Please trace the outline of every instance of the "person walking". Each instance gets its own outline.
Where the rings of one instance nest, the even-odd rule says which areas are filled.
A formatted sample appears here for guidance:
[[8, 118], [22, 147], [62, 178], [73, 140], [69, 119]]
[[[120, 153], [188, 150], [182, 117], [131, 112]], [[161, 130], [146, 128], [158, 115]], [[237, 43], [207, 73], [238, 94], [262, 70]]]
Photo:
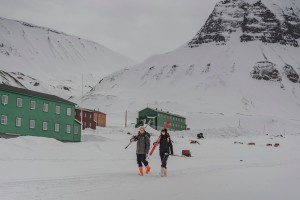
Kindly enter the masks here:
[[146, 159], [148, 156], [149, 151], [150, 147], [150, 140], [149, 136], [150, 134], [146, 132], [144, 127], [140, 127], [138, 135], [132, 138], [130, 141], [133, 142], [137, 141], [137, 146], [136, 150], [137, 162], [139, 169], [139, 175], [142, 176], [144, 175], [143, 169], [143, 165], [144, 163], [146, 175], [147, 174], [150, 173], [151, 168], [147, 160]]
[[172, 142], [170, 138], [170, 136], [167, 131], [167, 129], [163, 129], [161, 132], [159, 143], [159, 152], [161, 160], [161, 171], [160, 175], [163, 177], [166, 177], [167, 175], [167, 161], [170, 154], [173, 155], [173, 149]]

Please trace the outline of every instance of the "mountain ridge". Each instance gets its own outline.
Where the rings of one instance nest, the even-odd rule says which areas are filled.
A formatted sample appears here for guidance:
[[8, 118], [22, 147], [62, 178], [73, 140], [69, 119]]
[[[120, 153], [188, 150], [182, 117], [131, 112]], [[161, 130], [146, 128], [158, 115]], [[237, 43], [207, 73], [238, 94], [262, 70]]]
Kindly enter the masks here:
[[[242, 28], [230, 32], [230, 39], [221, 45], [215, 42], [202, 43], [192, 48], [187, 44], [167, 53], [150, 57], [138, 65], [120, 70], [102, 79], [84, 98], [84, 104], [88, 106], [102, 105], [102, 110], [113, 115], [121, 110], [131, 110], [135, 112], [148, 106], [168, 110], [187, 117], [188, 121], [196, 128], [199, 124], [196, 119], [207, 121], [205, 117], [214, 119], [229, 116], [230, 120], [237, 120], [241, 116], [253, 116], [246, 120], [256, 120], [262, 116], [267, 121], [273, 118], [296, 119], [300, 109], [300, 82], [299, 78], [300, 70], [300, 47], [276, 42], [265, 42], [258, 39], [251, 41], [241, 41], [239, 36], [243, 35]], [[208, 115], [204, 113], [215, 113], [215, 115]], [[227, 8], [226, 12], [233, 11]], [[230, 3], [234, 1], [221, 1]], [[227, 4], [221, 4], [226, 8]], [[220, 30], [216, 29], [215, 34]]]

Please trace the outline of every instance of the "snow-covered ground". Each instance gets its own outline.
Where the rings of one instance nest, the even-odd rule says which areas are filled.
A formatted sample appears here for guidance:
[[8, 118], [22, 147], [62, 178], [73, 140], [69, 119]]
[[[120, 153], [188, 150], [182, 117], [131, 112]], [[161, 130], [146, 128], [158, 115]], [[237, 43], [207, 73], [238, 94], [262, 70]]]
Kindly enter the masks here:
[[[179, 157], [170, 157], [168, 164], [168, 178], [159, 177], [160, 163], [157, 150], [149, 160], [152, 170], [150, 174], [143, 177], [138, 176], [138, 172], [135, 155], [135, 143], [126, 150], [124, 148], [128, 143], [131, 136], [128, 132], [134, 133], [136, 129], [130, 128], [107, 127], [98, 129], [97, 131], [89, 130], [84, 131], [81, 143], [62, 143], [53, 139], [30, 137], [21, 137], [13, 139], [0, 139], [0, 170], [1, 174], [0, 183], [0, 200], [66, 199], [79, 200], [106, 199], [104, 200], [165, 199], [179, 200], [186, 199], [202, 199], [211, 200], [216, 199], [245, 200], [262, 199], [283, 200], [281, 199], [295, 200], [299, 198], [300, 172], [300, 131], [280, 136], [274, 133], [264, 134], [242, 128], [230, 128], [198, 130], [171, 133], [174, 143], [174, 152], [179, 155], [183, 149], [190, 149], [193, 157], [189, 158]], [[196, 139], [196, 133], [204, 132], [205, 140], [199, 140], [200, 144], [189, 144], [190, 139]], [[151, 143], [155, 141], [158, 133], [148, 127], [147, 130], [152, 133]], [[280, 147], [266, 147], [267, 143], [280, 143]], [[256, 146], [248, 146], [248, 142], [255, 142]], [[243, 142], [243, 144], [234, 144], [234, 142]]]

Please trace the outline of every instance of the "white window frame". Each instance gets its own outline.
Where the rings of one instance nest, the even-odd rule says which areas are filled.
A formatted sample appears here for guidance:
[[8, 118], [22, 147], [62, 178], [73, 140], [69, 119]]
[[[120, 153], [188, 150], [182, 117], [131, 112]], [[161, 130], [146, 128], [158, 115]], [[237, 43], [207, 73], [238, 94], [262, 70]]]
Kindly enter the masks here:
[[22, 125], [22, 118], [18, 117], [16, 117], [16, 127], [21, 127]]
[[48, 122], [44, 122], [43, 121], [42, 126], [43, 131], [47, 131], [48, 129]]
[[60, 130], [60, 124], [56, 123], [55, 124], [55, 132], [59, 132]]
[[48, 103], [44, 103], [43, 106], [43, 110], [44, 112], [48, 112], [49, 108], [49, 104]]
[[70, 134], [71, 132], [71, 125], [66, 125], [66, 133]]
[[72, 112], [71, 108], [67, 108], [67, 109], [66, 113], [67, 111], [67, 116], [71, 116]]
[[34, 129], [35, 127], [35, 120], [30, 120], [29, 124], [30, 122], [30, 129]]
[[17, 107], [20, 107], [21, 109], [22, 105], [22, 98], [17, 98], [17, 102], [16, 103]]
[[78, 126], [74, 126], [74, 134], [79, 134], [79, 131]]
[[3, 105], [7, 105], [8, 103], [8, 95], [2, 95], [2, 103]]
[[60, 114], [61, 108], [61, 106], [57, 105], [55, 110], [56, 114]]
[[5, 115], [1, 115], [1, 124], [3, 125], [7, 125], [7, 116]]
[[30, 104], [30, 108], [31, 110], [35, 110], [36, 108], [36, 101], [32, 100], [31, 100]]

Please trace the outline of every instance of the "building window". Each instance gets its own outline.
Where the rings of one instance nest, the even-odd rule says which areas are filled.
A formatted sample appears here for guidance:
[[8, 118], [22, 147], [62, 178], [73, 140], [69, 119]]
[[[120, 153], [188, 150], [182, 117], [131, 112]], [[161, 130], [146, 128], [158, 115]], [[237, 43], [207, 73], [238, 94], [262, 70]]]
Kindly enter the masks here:
[[34, 129], [35, 127], [35, 120], [30, 120], [30, 129]]
[[74, 126], [74, 134], [78, 134], [78, 126]]
[[2, 95], [2, 104], [4, 105], [8, 104], [8, 96], [6, 95]]
[[48, 122], [43, 122], [43, 131], [47, 131], [48, 129]]
[[56, 114], [60, 114], [60, 106], [56, 106]]
[[36, 108], [36, 101], [31, 101], [30, 105], [30, 109], [33, 110], [37, 109]]
[[60, 128], [60, 124], [55, 124], [55, 132], [59, 132]]
[[22, 107], [22, 98], [17, 98], [17, 107]]
[[18, 117], [16, 119], [16, 125], [17, 127], [21, 127], [21, 119], [22, 118]]
[[71, 116], [71, 108], [67, 108], [67, 116]]
[[46, 103], [44, 103], [43, 107], [43, 111], [46, 112], [48, 112], [48, 104]]
[[2, 115], [1, 118], [1, 123], [2, 125], [6, 125], [7, 123], [7, 116], [6, 115]]
[[66, 133], [71, 133], [71, 127], [72, 126], [68, 125], [66, 127]]

